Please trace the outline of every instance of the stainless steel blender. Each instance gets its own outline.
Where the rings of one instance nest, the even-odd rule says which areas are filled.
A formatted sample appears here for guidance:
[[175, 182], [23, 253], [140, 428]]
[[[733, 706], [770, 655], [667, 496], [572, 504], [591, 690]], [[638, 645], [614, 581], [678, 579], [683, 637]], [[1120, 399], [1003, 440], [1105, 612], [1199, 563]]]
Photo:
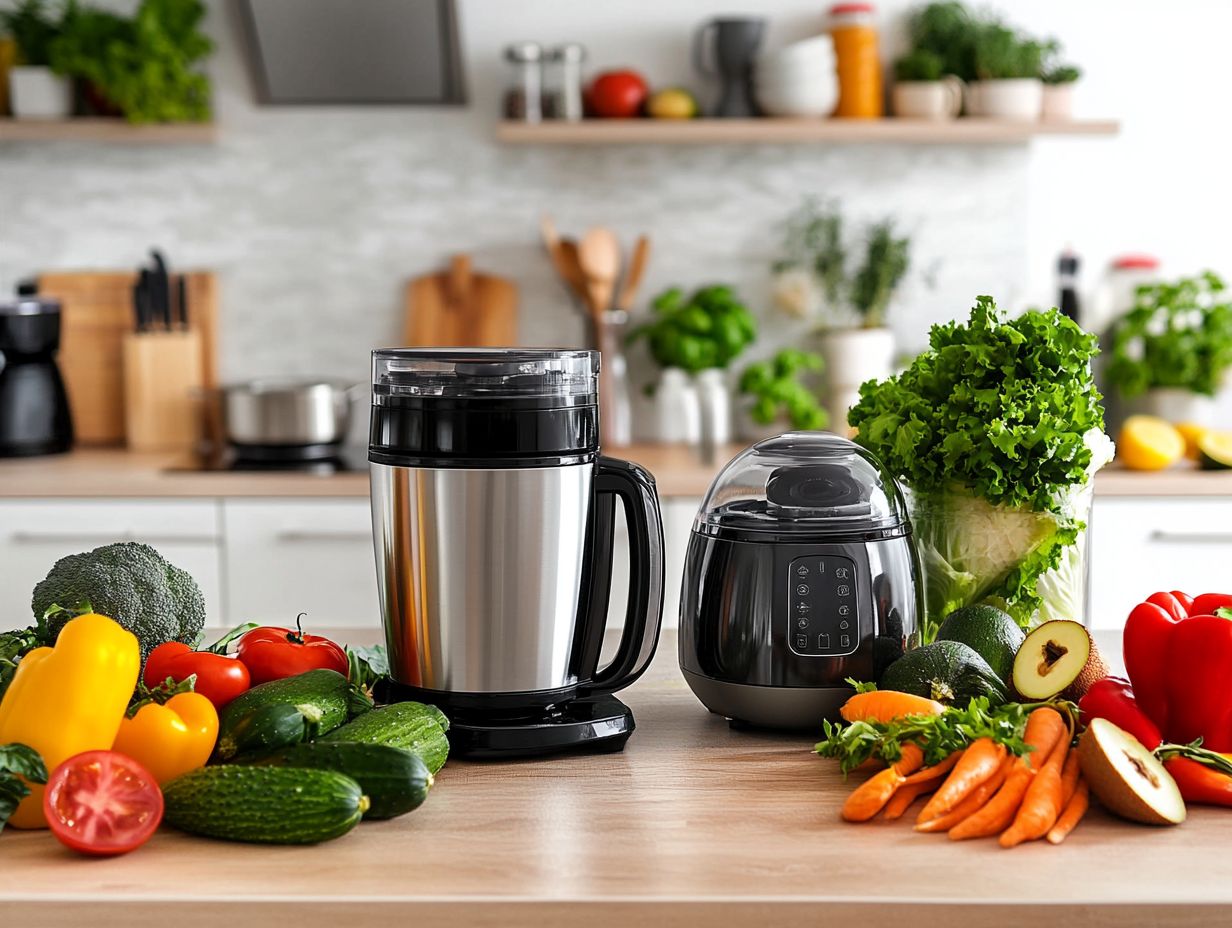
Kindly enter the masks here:
[[[612, 693], [632, 683], [646, 668], [657, 644], [663, 589], [662, 528], [653, 477], [632, 463], [600, 456], [598, 445], [598, 352], [536, 349], [387, 349], [374, 351], [370, 448], [371, 494], [380, 599], [393, 679], [392, 696], [434, 703], [449, 713], [454, 751], [476, 757], [545, 753], [577, 747], [620, 749], [633, 729], [632, 715]], [[606, 667], [598, 667], [608, 609], [616, 499], [623, 505], [630, 536], [630, 596], [618, 653]]]

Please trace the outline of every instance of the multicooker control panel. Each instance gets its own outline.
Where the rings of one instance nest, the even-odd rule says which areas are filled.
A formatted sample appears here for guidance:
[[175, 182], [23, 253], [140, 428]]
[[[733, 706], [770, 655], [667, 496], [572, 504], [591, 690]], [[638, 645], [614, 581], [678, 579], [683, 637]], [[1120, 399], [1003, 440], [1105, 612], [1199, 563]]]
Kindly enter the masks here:
[[805, 656], [843, 656], [853, 653], [859, 645], [858, 608], [855, 564], [851, 559], [838, 555], [800, 557], [791, 562], [789, 602], [790, 615], [789, 639], [793, 652]]

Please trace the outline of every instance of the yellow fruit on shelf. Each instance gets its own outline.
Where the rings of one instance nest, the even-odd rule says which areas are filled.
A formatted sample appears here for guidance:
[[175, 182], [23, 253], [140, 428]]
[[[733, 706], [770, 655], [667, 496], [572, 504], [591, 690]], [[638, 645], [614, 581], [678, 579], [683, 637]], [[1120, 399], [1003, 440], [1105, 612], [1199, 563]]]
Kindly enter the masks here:
[[1201, 468], [1205, 470], [1227, 470], [1232, 469], [1232, 433], [1208, 430], [1199, 441], [1198, 458]]
[[646, 112], [649, 117], [661, 119], [690, 119], [698, 116], [699, 108], [696, 100], [689, 91], [679, 88], [668, 88], [657, 91], [651, 95], [646, 104]]
[[1212, 430], [1207, 426], [1191, 422], [1177, 423], [1175, 427], [1182, 436], [1185, 442], [1185, 457], [1195, 461], [1199, 459], [1199, 447], [1202, 441]]
[[1117, 459], [1128, 468], [1136, 470], [1153, 471], [1165, 469], [1175, 464], [1184, 457], [1186, 446], [1185, 439], [1179, 431], [1164, 419], [1136, 414], [1126, 420], [1117, 441]]

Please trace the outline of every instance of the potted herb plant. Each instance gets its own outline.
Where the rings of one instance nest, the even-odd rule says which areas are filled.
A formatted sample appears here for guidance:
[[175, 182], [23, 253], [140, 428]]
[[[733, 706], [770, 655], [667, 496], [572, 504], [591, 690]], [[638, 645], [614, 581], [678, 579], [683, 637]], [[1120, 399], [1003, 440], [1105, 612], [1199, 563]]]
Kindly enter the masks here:
[[[687, 296], [681, 288], [669, 288], [651, 302], [653, 317], [630, 332], [629, 341], [645, 340], [651, 356], [661, 369], [659, 381], [654, 390], [657, 420], [656, 438], [662, 442], [698, 441], [702, 420], [709, 421], [713, 436], [721, 442], [730, 431], [730, 404], [723, 374], [729, 366], [756, 338], [757, 328], [753, 315], [729, 285], [702, 286]], [[706, 386], [707, 408], [703, 409], [695, 380], [700, 375]]]
[[1072, 65], [1058, 64], [1047, 68], [1042, 74], [1043, 90], [1041, 118], [1046, 121], [1066, 121], [1073, 118], [1073, 87], [1082, 75], [1080, 69]]
[[52, 70], [51, 48], [61, 31], [61, 19], [50, 12], [45, 0], [21, 0], [12, 10], [0, 11], [0, 29], [11, 35], [16, 45], [17, 63], [9, 72], [10, 107], [15, 118], [22, 119], [63, 119], [71, 114], [73, 101], [71, 80]]
[[108, 10], [71, 5], [64, 18], [61, 33], [49, 47], [52, 63], [58, 71], [80, 79], [94, 111], [108, 115], [117, 114], [134, 123], [207, 121], [211, 115], [209, 79], [199, 65], [213, 49], [213, 42], [199, 29], [206, 10], [201, 0], [143, 0], [131, 17]]
[[1209, 271], [1196, 277], [1139, 286], [1132, 309], [1112, 328], [1110, 358], [1106, 371], [1108, 381], [1122, 399], [1125, 413], [1150, 413], [1175, 423], [1209, 424], [1214, 414], [1215, 398], [1224, 386], [1232, 360], [1232, 298], [1221, 278]]
[[969, 85], [967, 106], [971, 115], [997, 119], [1032, 122], [1039, 120], [1042, 108], [1043, 86], [1040, 76], [1044, 57], [1051, 46], [1047, 43], [1036, 40], [1003, 23], [992, 21], [981, 24], [974, 34], [973, 59], [976, 80]]
[[820, 430], [827, 426], [828, 416], [818, 399], [817, 394], [804, 383], [805, 377], [822, 369], [823, 361], [819, 355], [795, 349], [783, 349], [770, 359], [749, 364], [742, 373], [738, 384], [739, 394], [746, 399], [742, 405], [741, 434], [746, 440], [755, 441], [776, 435], [788, 428], [796, 430]]
[[916, 48], [894, 62], [895, 82], [891, 92], [893, 113], [899, 117], [944, 120], [955, 118], [961, 112], [963, 99], [963, 84], [960, 78], [945, 72], [945, 59], [939, 54], [924, 48]]

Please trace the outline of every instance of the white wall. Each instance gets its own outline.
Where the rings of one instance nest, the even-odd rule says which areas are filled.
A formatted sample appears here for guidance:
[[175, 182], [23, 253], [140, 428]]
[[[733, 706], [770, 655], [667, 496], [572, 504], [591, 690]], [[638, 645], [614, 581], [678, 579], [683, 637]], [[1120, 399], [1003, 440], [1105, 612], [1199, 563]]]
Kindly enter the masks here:
[[[0, 282], [41, 268], [132, 266], [157, 242], [181, 265], [214, 266], [224, 275], [223, 364], [229, 378], [287, 371], [365, 377], [367, 350], [397, 337], [402, 280], [438, 265], [454, 250], [470, 250], [483, 267], [517, 278], [523, 289], [523, 338], [533, 344], [576, 342], [582, 333], [537, 246], [536, 220], [547, 209], [566, 230], [606, 221], [628, 236], [651, 232], [657, 248], [647, 288], [730, 279], [765, 312], [768, 263], [776, 253], [778, 220], [807, 192], [839, 196], [855, 217], [898, 216], [916, 235], [916, 265], [934, 273], [935, 289], [911, 285], [896, 310], [895, 325], [908, 348], [923, 344], [927, 323], [964, 313], [975, 293], [991, 292], [1012, 308], [1052, 300], [1052, 265], [1060, 247], [1071, 242], [1086, 258], [1086, 281], [1092, 284], [1109, 255], [1126, 250], [1154, 250], [1178, 273], [1209, 265], [1232, 273], [1223, 226], [1230, 200], [1224, 155], [1227, 35], [1232, 34], [1232, 2], [1178, 0], [1163, 7], [1140, 0], [1018, 0], [996, 4], [1018, 23], [1059, 36], [1088, 75], [1078, 90], [1080, 114], [1123, 119], [1123, 133], [1116, 139], [1038, 141], [1030, 147], [793, 146], [571, 149], [501, 147], [490, 141], [505, 73], [499, 49], [511, 39], [579, 40], [591, 49], [590, 67], [634, 65], [658, 84], [700, 84], [690, 73], [688, 46], [693, 25], [729, 6], [707, 0], [629, 0], [608, 4], [544, 0], [462, 0], [463, 34], [472, 102], [465, 110], [256, 107], [252, 99], [230, 2], [207, 0], [219, 51], [212, 64], [221, 142], [207, 147], [109, 147], [8, 143], [0, 146]], [[773, 19], [769, 45], [818, 31], [824, 4], [768, 0], [749, 5]], [[800, 330], [767, 312], [768, 344], [792, 340]], [[880, 3], [890, 45], [909, 2]]]

